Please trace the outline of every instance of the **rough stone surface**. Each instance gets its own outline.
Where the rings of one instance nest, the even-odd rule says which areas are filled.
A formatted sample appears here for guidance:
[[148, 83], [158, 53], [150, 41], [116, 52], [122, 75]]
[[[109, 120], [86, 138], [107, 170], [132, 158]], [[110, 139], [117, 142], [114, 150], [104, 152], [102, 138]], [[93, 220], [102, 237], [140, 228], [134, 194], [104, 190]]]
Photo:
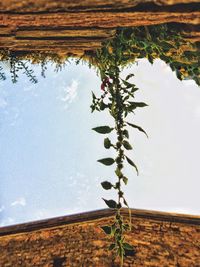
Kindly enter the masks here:
[[39, 0], [35, 1], [29, 0], [20, 0], [22, 1], [14, 0], [1, 0], [0, 5], [0, 10], [8, 12], [35, 12], [39, 12], [50, 11], [48, 12], [60, 11], [95, 10], [101, 9], [102, 10], [119, 9], [135, 7], [139, 4], [144, 4], [157, 5], [161, 7], [164, 6], [199, 3], [199, 0], [75, 0], [71, 1], [61, 0], [57, 1], [53, 0]]
[[189, 25], [187, 32], [187, 38], [194, 42], [200, 42], [200, 4], [199, 0], [108, 0], [75, 0], [71, 1], [61, 0], [57, 1], [53, 0], [39, 0], [35, 1], [29, 0], [2, 0], [0, 3], [0, 49], [7, 49], [11, 51], [16, 51], [27, 52], [31, 51], [64, 52], [80, 55], [89, 50], [94, 50], [100, 47], [102, 42], [113, 36], [117, 27], [129, 27], [160, 24], [163, 23], [181, 23]]
[[[106, 210], [52, 219], [10, 227], [0, 228], [0, 266], [4, 267], [33, 266], [73, 266], [77, 267], [82, 266], [87, 267], [91, 266], [104, 267], [119, 266], [118, 261], [114, 261], [112, 254], [107, 249], [111, 241], [105, 236], [100, 227], [113, 221], [113, 211]], [[156, 267], [200, 267], [200, 216], [188, 216], [146, 211], [132, 210], [132, 231], [127, 236], [127, 240], [135, 247], [136, 253], [134, 256], [128, 256], [125, 260], [124, 267], [132, 266], [141, 267], [147, 266]], [[123, 210], [124, 217], [128, 220], [128, 211]]]

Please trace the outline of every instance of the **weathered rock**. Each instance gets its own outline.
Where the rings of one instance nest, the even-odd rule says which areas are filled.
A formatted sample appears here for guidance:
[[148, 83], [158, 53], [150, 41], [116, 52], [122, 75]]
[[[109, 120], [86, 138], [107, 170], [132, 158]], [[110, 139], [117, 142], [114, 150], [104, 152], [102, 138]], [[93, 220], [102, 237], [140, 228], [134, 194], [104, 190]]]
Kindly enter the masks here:
[[[140, 4], [148, 4], [147, 8], [148, 10], [149, 4], [151, 8], [158, 4], [159, 7], [176, 5], [176, 8], [181, 8], [177, 5], [190, 4], [199, 3], [199, 0], [75, 0], [71, 1], [61, 0], [57, 1], [53, 0], [39, 0], [35, 1], [29, 0], [23, 0], [19, 1], [15, 0], [1, 0], [0, 5], [0, 10], [4, 12], [14, 12], [19, 13], [34, 12], [54, 12], [75, 11], [104, 10], [113, 10], [130, 8], [135, 7]], [[143, 8], [145, 9], [145, 5]]]
[[22, 1], [10, 0], [2, 0], [0, 3], [0, 48], [9, 50], [26, 52], [31, 51], [45, 51], [76, 54], [78, 55], [82, 54], [87, 50], [93, 50], [101, 46], [102, 41], [113, 36], [117, 27], [129, 27], [160, 24], [163, 23], [181, 23], [189, 25], [189, 30], [185, 27], [187, 39], [193, 42], [199, 42], [200, 38], [199, 28], [200, 20], [200, 4], [198, 0], [117, 0], [82, 0], [70, 1], [40, 0], [36, 1], [26, 0]]
[[[103, 233], [100, 226], [113, 223], [114, 217], [114, 211], [110, 210], [103, 210], [94, 212], [73, 215], [8, 227], [0, 228], [0, 266], [28, 266], [36, 266], [40, 267], [47, 266], [67, 266], [74, 267], [81, 266], [88, 267], [92, 266], [97, 267], [104, 267], [119, 266], [117, 260], [113, 260], [112, 252], [107, 249], [112, 240]], [[175, 267], [179, 266], [184, 267], [196, 267], [200, 266], [200, 216], [179, 215], [167, 213], [138, 210], [132, 210], [132, 231], [126, 235], [126, 240], [135, 247], [136, 254], [129, 255], [125, 260], [124, 267], [144, 267], [148, 266], [155, 267]], [[122, 212], [125, 219], [129, 221], [129, 213], [125, 208]], [[60, 265], [56, 265], [56, 262], [60, 262]]]

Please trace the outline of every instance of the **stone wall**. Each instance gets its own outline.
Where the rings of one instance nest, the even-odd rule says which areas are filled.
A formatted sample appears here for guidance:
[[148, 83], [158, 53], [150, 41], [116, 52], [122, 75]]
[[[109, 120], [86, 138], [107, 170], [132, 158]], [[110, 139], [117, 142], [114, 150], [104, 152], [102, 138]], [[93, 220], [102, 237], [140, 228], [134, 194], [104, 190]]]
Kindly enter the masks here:
[[0, 0], [0, 49], [8, 49], [12, 51], [24, 52], [37, 51], [51, 51], [55, 53], [61, 52], [70, 53], [77, 55], [82, 55], [84, 51], [93, 50], [100, 47], [102, 42], [108, 38], [110, 38], [114, 35], [116, 27], [129, 27], [160, 24], [163, 23], [180, 23], [187, 24], [188, 27], [183, 26], [188, 38], [195, 42], [200, 41], [200, 5], [199, 0], [108, 0], [81, 0], [71, 1], [61, 0], [57, 1], [53, 0], [39, 0], [35, 1], [29, 0]]
[[135, 7], [139, 5], [147, 5], [152, 8], [158, 6], [161, 10], [165, 9], [170, 6], [176, 6], [176, 8], [180, 8], [180, 5], [191, 4], [199, 3], [199, 0], [77, 0], [71, 1], [61, 0], [57, 1], [53, 0], [39, 0], [35, 1], [31, 0], [23, 0], [19, 1], [15, 0], [1, 0], [0, 5], [0, 10], [7, 12], [17, 12], [15, 13], [24, 12], [54, 12], [77, 11], [111, 10], [115, 9], [116, 10]]
[[[102, 210], [93, 212], [56, 218], [42, 221], [7, 227], [0, 228], [0, 267], [16, 267], [20, 266], [27, 267], [36, 267], [43, 266], [48, 267], [52, 266], [87, 267], [116, 267], [120, 264], [113, 259], [113, 255], [107, 249], [111, 240], [105, 236], [99, 227], [112, 222], [114, 212], [111, 210]], [[127, 235], [127, 240], [135, 247], [136, 255], [129, 255], [125, 260], [124, 267], [130, 266], [141, 267], [149, 266], [154, 267], [200, 267], [200, 216], [190, 216], [148, 211], [136, 210], [132, 210], [132, 232]], [[128, 211], [124, 208], [123, 213], [124, 217], [128, 219]]]

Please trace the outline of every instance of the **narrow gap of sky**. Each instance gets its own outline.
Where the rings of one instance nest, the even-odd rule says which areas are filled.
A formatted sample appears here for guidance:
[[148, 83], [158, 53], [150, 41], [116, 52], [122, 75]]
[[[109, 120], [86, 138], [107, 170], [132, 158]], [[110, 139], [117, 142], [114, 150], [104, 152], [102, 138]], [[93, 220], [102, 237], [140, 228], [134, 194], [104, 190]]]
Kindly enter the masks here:
[[[12, 84], [9, 78], [0, 84], [0, 222], [1, 226], [74, 213], [105, 208], [102, 197], [108, 198], [115, 197], [115, 192], [104, 192], [99, 183], [104, 180], [113, 180], [113, 168], [106, 167], [96, 162], [97, 159], [114, 155], [112, 151], [103, 149], [103, 137], [90, 130], [95, 126], [108, 124], [112, 126], [113, 122], [106, 112], [90, 114], [91, 90], [100, 95], [100, 81], [95, 70], [89, 68], [85, 65], [76, 65], [73, 61], [60, 72], [56, 73], [53, 66], [49, 64], [45, 80], [40, 77], [40, 66], [32, 66], [39, 80], [36, 85], [29, 82], [28, 78], [20, 76], [18, 83]], [[157, 59], [153, 65], [144, 60], [140, 60], [137, 64], [125, 69], [123, 75], [134, 72], [135, 76], [133, 80], [140, 89], [136, 95], [136, 100], [146, 102], [149, 106], [137, 111], [135, 116], [129, 117], [129, 121], [139, 124], [148, 132], [149, 138], [131, 129], [130, 141], [135, 149], [129, 154], [137, 164], [140, 170], [140, 175], [136, 176], [134, 170], [129, 167], [125, 170], [129, 179], [129, 183], [125, 190], [130, 207], [137, 208], [194, 214], [200, 214], [200, 196], [198, 190], [200, 186], [199, 176], [200, 126], [200, 88], [192, 81], [179, 81], [175, 75], [165, 63]]]

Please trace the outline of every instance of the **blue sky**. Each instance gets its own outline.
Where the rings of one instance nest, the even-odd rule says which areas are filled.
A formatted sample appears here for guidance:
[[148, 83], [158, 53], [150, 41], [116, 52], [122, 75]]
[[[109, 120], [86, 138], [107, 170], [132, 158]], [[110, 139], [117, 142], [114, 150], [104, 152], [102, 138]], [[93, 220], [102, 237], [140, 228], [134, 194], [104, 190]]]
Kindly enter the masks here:
[[[40, 78], [40, 66], [34, 66], [35, 72], [39, 78], [39, 82], [35, 85], [30, 83], [26, 77], [22, 75], [17, 84], [12, 84], [9, 78], [0, 84], [0, 226], [7, 225], [57, 216], [105, 208], [102, 198], [110, 198], [115, 196], [115, 192], [106, 192], [100, 187], [100, 182], [106, 180], [113, 180], [113, 168], [105, 167], [95, 161], [100, 158], [111, 156], [113, 152], [103, 149], [103, 137], [90, 129], [96, 126], [108, 124], [112, 125], [112, 119], [104, 112], [91, 114], [90, 110], [91, 98], [91, 89], [97, 94], [101, 94], [100, 81], [94, 69], [90, 69], [85, 65], [77, 65], [71, 61], [61, 72], [56, 73], [53, 66], [49, 64], [46, 79]], [[138, 123], [148, 132], [149, 140], [143, 134], [130, 129], [130, 137], [134, 150], [129, 153], [139, 167], [140, 175], [136, 175], [133, 169], [127, 167], [126, 172], [129, 179], [129, 183], [125, 190], [130, 207], [193, 214], [200, 214], [200, 196], [197, 191], [200, 186], [199, 175], [200, 127], [200, 88], [192, 81], [180, 82], [164, 62], [158, 60], [152, 65], [145, 60], [140, 61], [124, 71], [124, 75], [131, 72], [135, 73], [134, 81], [140, 89], [136, 95], [136, 100], [146, 102], [149, 106], [136, 112], [135, 116], [129, 118], [130, 122]]]

